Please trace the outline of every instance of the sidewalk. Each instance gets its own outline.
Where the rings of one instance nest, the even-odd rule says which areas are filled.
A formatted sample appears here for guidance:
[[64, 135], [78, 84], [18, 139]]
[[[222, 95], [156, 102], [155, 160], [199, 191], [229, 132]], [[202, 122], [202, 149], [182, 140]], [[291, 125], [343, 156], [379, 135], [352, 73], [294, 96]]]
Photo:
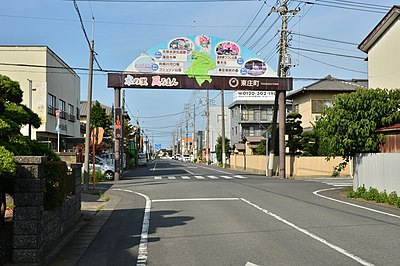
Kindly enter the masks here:
[[100, 190], [91, 190], [87, 191], [82, 191], [81, 198], [81, 218], [68, 234], [47, 257], [45, 263], [47, 265], [68, 266], [76, 264], [79, 259], [85, 252], [113, 211], [121, 199], [121, 198], [115, 195], [111, 195], [106, 192], [102, 195]]

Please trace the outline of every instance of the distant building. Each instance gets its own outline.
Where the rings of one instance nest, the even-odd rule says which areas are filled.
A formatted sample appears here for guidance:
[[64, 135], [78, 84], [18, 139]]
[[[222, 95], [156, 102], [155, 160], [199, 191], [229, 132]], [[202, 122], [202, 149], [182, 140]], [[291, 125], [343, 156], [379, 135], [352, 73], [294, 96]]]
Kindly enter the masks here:
[[[0, 66], [0, 74], [10, 77], [13, 80], [18, 81], [23, 92], [23, 103], [37, 113], [41, 119], [42, 125], [37, 129], [32, 129], [30, 138], [50, 144], [51, 149], [57, 150], [56, 114], [56, 110], [60, 110], [60, 122], [59, 126], [60, 134], [60, 151], [65, 150], [65, 137], [80, 137], [79, 107], [80, 97], [80, 79], [76, 72], [71, 68], [47, 46], [0, 46], [0, 56], [2, 64]], [[29, 126], [22, 127], [21, 133], [25, 136], [29, 136]]]
[[317, 81], [298, 90], [288, 93], [287, 98], [293, 102], [293, 112], [299, 112], [302, 116], [302, 125], [303, 129], [312, 129], [316, 122], [321, 116], [324, 106], [330, 106], [334, 96], [341, 93], [348, 93], [355, 92], [357, 88], [368, 88], [368, 80], [360, 80], [354, 79], [350, 81], [339, 80], [329, 75]]
[[391, 89], [395, 88], [400, 89], [400, 54], [399, 50], [400, 44], [400, 5], [395, 5], [390, 10], [368, 35], [359, 45], [358, 48], [362, 51], [368, 54], [368, 79], [370, 88], [386, 88]]
[[[219, 136], [222, 136], [222, 110], [221, 106], [210, 106], [209, 109], [210, 114], [209, 115], [209, 134], [210, 142], [209, 140], [211, 162], [215, 163], [217, 162], [216, 155], [216, 148], [217, 140]], [[229, 139], [230, 133], [230, 115], [229, 111], [227, 107], [224, 108], [225, 126], [225, 137]]]
[[[271, 91], [238, 91], [234, 93], [233, 101], [229, 106], [231, 121], [230, 131], [231, 145], [240, 150], [240, 151], [244, 150], [244, 145], [236, 145], [244, 142], [244, 137], [261, 137], [263, 133], [267, 132], [272, 124], [275, 92]], [[292, 107], [289, 101], [286, 104], [287, 113], [291, 111]]]

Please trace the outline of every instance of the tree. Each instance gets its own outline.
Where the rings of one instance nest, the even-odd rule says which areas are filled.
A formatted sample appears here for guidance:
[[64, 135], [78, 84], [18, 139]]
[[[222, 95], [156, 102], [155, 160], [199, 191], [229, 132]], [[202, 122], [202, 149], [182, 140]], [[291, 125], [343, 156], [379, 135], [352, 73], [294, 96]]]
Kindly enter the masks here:
[[318, 156], [318, 148], [319, 148], [317, 131], [316, 129], [312, 129], [312, 130], [303, 131], [302, 136], [301, 134], [300, 144], [302, 147], [302, 156]]
[[105, 135], [110, 136], [112, 135], [112, 130], [110, 126], [112, 125], [112, 117], [108, 115], [106, 115], [106, 109], [102, 107], [100, 103], [96, 100], [92, 107], [91, 112], [91, 129], [98, 127], [102, 127], [105, 131]]
[[286, 145], [289, 149], [289, 154], [292, 155], [297, 155], [301, 154], [302, 147], [301, 142], [302, 135], [303, 131], [303, 129], [301, 125], [302, 121], [301, 122], [302, 115], [296, 112], [292, 112], [292, 113], [287, 114], [286, 123], [286, 134], [288, 135], [288, 139], [286, 143]]
[[316, 125], [320, 142], [320, 153], [326, 155], [328, 159], [337, 156], [342, 156], [344, 160], [344, 164], [340, 167], [344, 167], [351, 157], [359, 153], [377, 152], [379, 147], [384, 141], [383, 135], [376, 132], [378, 128], [390, 125], [400, 121], [400, 114], [399, 110], [400, 102], [400, 90], [374, 89], [358, 89], [356, 92], [348, 94], [340, 94], [335, 97], [332, 103], [332, 107], [328, 107], [324, 110], [321, 118]]
[[265, 139], [262, 139], [259, 144], [255, 150], [254, 154], [257, 155], [266, 155], [266, 147], [267, 149], [266, 144], [266, 132], [263, 132], [262, 135]]
[[[216, 149], [216, 153], [217, 161], [220, 163], [222, 163], [222, 138], [220, 135], [217, 139]], [[230, 140], [227, 138], [225, 138], [225, 148], [226, 154], [228, 157], [230, 146]]]
[[[36, 128], [40, 126], [41, 122], [39, 116], [22, 104], [22, 99], [23, 93], [18, 82], [12, 80], [6, 76], [0, 75], [0, 204], [5, 206], [5, 192], [9, 193], [13, 188], [12, 184], [16, 170], [16, 166], [13, 160], [13, 155], [30, 155], [34, 150], [30, 141], [20, 133], [22, 126], [29, 124]], [[3, 219], [3, 212], [0, 218]]]

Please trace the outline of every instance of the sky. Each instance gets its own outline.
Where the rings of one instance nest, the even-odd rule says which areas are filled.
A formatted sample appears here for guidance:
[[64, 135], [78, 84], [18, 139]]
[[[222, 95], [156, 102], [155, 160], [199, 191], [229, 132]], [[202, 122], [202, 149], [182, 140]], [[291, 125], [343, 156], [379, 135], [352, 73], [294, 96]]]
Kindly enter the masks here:
[[[76, 2], [88, 39], [94, 39], [96, 56], [98, 64], [94, 63], [93, 92], [93, 101], [97, 100], [106, 105], [113, 106], [114, 90], [107, 87], [107, 70], [122, 71], [142, 53], [154, 46], [177, 37], [205, 34], [232, 41], [251, 50], [276, 71], [278, 59], [277, 49], [281, 20], [276, 12], [270, 12], [273, 6], [280, 6], [281, 2], [274, 0], [261, 1], [257, 0], [198, 0], [176, 1], [89, 0]], [[298, 10], [296, 15], [289, 18], [288, 26], [290, 43], [289, 50], [293, 66], [288, 75], [294, 79], [294, 90], [298, 89], [328, 75], [342, 79], [362, 78], [367, 80], [367, 69], [366, 54], [357, 49], [358, 44], [370, 33], [391, 7], [400, 2], [385, 0], [378, 1], [344, 0], [289, 0], [289, 10]], [[42, 45], [47, 46], [72, 68], [89, 68], [89, 46], [80, 22], [78, 13], [73, 1], [65, 0], [15, 0], [0, 2], [0, 45]], [[126, 108], [134, 125], [138, 121], [150, 140], [164, 148], [170, 147], [172, 142], [172, 133], [177, 131], [177, 125], [185, 121], [185, 107], [188, 105], [193, 119], [193, 104], [196, 110], [196, 130], [204, 130], [205, 92], [188, 90], [183, 91], [165, 90], [125, 89]], [[81, 80], [81, 100], [87, 101], [88, 81], [88, 70], [76, 70]], [[214, 105], [220, 105], [220, 92], [212, 91], [210, 97]], [[225, 105], [232, 103], [232, 92], [225, 92]]]

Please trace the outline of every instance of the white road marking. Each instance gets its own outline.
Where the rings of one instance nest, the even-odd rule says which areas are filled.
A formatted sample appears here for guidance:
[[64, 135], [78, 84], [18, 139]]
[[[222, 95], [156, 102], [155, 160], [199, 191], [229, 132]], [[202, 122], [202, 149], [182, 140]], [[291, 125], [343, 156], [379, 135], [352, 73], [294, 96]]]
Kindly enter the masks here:
[[234, 177], [230, 176], [220, 176], [223, 178], [228, 179], [232, 179]]
[[197, 167], [204, 168], [205, 169], [214, 171], [219, 172], [225, 174], [233, 174], [225, 171], [223, 171], [212, 168], [201, 166], [200, 165]]
[[241, 198], [242, 201], [272, 217], [282, 222], [291, 227], [308, 236], [322, 243], [344, 255], [354, 260], [363, 265], [370, 266], [375, 265], [365, 260], [364, 260], [357, 256], [352, 254], [346, 250], [340, 247], [330, 243], [326, 240], [302, 228], [301, 228], [294, 224], [275, 214], [267, 210], [262, 208], [251, 202], [245, 199]]
[[313, 192], [313, 194], [319, 197], [333, 201], [344, 204], [359, 208], [364, 209], [369, 211], [374, 212], [396, 218], [400, 219], [400, 216], [385, 212], [377, 210], [359, 205], [343, 201], [332, 198], [318, 194], [319, 193], [324, 191], [335, 190], [339, 188], [330, 188], [328, 189], [324, 189], [318, 190]]
[[248, 262], [244, 265], [247, 266], [259, 266], [250, 262]]
[[242, 179], [246, 179], [248, 177], [246, 177], [239, 175], [235, 175], [234, 177]]
[[228, 201], [241, 200], [238, 198], [187, 198], [185, 199], [156, 199], [151, 201], [154, 202], [175, 202], [192, 201]]
[[211, 178], [209, 179], [218, 179], [218, 177], [211, 175], [207, 177]]
[[158, 179], [159, 180], [163, 178], [160, 176], [155, 176], [154, 179]]
[[143, 222], [142, 224], [142, 228], [140, 242], [138, 252], [138, 256], [136, 264], [136, 266], [146, 266], [146, 264], [148, 257], [147, 247], [148, 241], [148, 235], [150, 220], [151, 206], [151, 202], [150, 198], [146, 195], [138, 192], [134, 192], [130, 190], [118, 189], [111, 189], [117, 191], [121, 191], [130, 193], [134, 193], [143, 197], [146, 199]]
[[151, 171], [155, 171], [156, 169], [157, 162], [155, 162], [154, 166], [151, 170], [150, 168]]
[[348, 187], [353, 186], [353, 184], [347, 183], [325, 183], [325, 184], [338, 187]]
[[194, 175], [194, 173], [186, 169], [184, 169], [185, 171], [192, 175]]
[[206, 179], [202, 176], [193, 176], [197, 179]]
[[176, 178], [175, 176], [169, 176], [168, 179], [173, 180], [177, 179]]
[[181, 176], [182, 179], [190, 179], [190, 177], [188, 176]]

